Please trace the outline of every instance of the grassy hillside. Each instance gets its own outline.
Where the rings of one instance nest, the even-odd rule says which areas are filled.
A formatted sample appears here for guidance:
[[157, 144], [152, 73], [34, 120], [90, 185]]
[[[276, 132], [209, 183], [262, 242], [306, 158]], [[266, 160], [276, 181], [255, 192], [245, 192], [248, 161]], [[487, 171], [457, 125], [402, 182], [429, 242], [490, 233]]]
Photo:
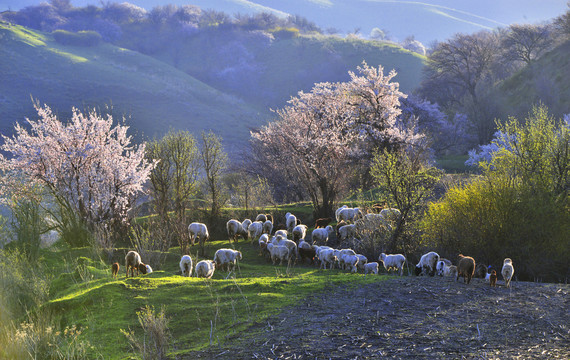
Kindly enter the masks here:
[[10, 132], [15, 122], [35, 115], [30, 97], [49, 105], [58, 113], [65, 116], [70, 114], [72, 105], [79, 108], [96, 107], [102, 109], [107, 105], [112, 106], [112, 112], [119, 120], [122, 115], [127, 116], [127, 122], [139, 136], [151, 137], [165, 133], [169, 127], [189, 130], [197, 134], [202, 130], [212, 129], [223, 137], [228, 148], [238, 145], [239, 139], [249, 137], [248, 128], [262, 123], [257, 111], [234, 97], [220, 92], [173, 67], [148, 56], [107, 44], [90, 47], [63, 46], [54, 41], [51, 35], [34, 31], [18, 26], [0, 23], [0, 129], [4, 135]]
[[524, 68], [510, 78], [501, 83], [494, 91], [493, 96], [501, 106], [501, 112], [503, 116], [514, 115], [520, 118], [524, 118], [532, 107], [540, 102], [548, 106], [550, 112], [558, 117], [570, 113], [570, 74], [568, 70], [570, 66], [570, 41], [567, 41]]
[[[234, 337], [243, 338], [245, 329], [252, 334], [256, 331], [261, 331], [259, 324], [266, 324], [266, 319], [284, 306], [295, 304], [310, 294], [320, 291], [331, 285], [342, 283], [360, 284], [382, 281], [389, 277], [369, 276], [365, 278], [362, 274], [352, 274], [338, 270], [324, 271], [305, 265], [288, 269], [286, 265], [276, 266], [266, 263], [249, 243], [243, 241], [235, 246], [244, 254], [234, 278], [226, 279], [228, 272], [217, 270], [212, 280], [181, 277], [178, 264], [180, 258], [178, 249], [172, 249], [163, 268], [146, 275], [126, 279], [123, 265], [124, 251], [115, 251], [115, 259], [121, 263], [121, 269], [118, 279], [112, 279], [109, 265], [90, 257], [91, 252], [87, 249], [44, 251], [44, 259], [56, 276], [52, 282], [50, 293], [51, 300], [45, 306], [56, 316], [62, 316], [62, 326], [75, 324], [84, 330], [83, 335], [105, 359], [121, 359], [126, 357], [129, 351], [128, 341], [119, 329], [134, 330], [136, 335], [143, 335], [135, 313], [147, 305], [153, 306], [157, 313], [163, 305], [170, 322], [170, 329], [178, 354], [206, 348], [211, 345], [225, 344]], [[228, 241], [211, 241], [207, 248], [207, 258], [212, 258], [216, 248], [228, 247]]]

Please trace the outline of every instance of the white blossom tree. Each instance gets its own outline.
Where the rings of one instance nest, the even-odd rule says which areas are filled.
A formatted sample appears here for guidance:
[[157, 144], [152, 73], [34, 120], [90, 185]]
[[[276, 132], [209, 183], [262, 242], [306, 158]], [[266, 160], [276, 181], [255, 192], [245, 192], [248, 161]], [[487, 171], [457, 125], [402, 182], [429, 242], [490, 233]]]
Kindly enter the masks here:
[[[89, 225], [111, 220], [122, 222], [126, 221], [136, 195], [143, 191], [143, 186], [156, 163], [145, 160], [145, 145], [133, 145], [131, 136], [127, 135], [127, 126], [119, 125], [113, 126], [113, 119], [111, 115], [102, 116], [94, 110], [84, 113], [75, 108], [72, 109], [72, 118], [67, 122], [62, 122], [47, 105], [41, 106], [35, 102], [35, 108], [38, 114], [38, 120], [26, 119], [26, 127], [16, 123], [13, 137], [3, 136], [4, 143], [0, 148], [8, 157], [0, 155], [0, 166], [4, 179], [18, 179], [27, 185], [40, 185], [51, 194], [65, 215], [72, 214]], [[16, 191], [17, 182], [4, 182], [6, 186], [11, 184]]]

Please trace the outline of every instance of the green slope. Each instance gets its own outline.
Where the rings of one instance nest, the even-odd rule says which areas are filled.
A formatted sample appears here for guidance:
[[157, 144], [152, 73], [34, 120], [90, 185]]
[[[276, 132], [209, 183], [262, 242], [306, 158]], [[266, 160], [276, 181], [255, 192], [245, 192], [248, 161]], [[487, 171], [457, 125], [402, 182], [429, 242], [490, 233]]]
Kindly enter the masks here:
[[89, 107], [104, 109], [106, 105], [112, 105], [112, 113], [119, 118], [126, 115], [128, 123], [140, 139], [161, 135], [171, 127], [177, 129], [186, 129], [197, 134], [202, 130], [212, 129], [224, 138], [226, 146], [230, 149], [249, 137], [248, 128], [261, 123], [258, 112], [232, 96], [225, 94], [158, 60], [135, 52], [107, 44], [90, 47], [63, 46], [54, 41], [52, 35], [33, 31], [19, 26], [0, 23], [0, 129], [3, 134], [10, 133], [14, 123], [23, 121], [25, 117], [34, 117], [34, 111], [30, 97], [47, 104], [63, 117], [69, 115], [73, 106], [82, 109]]
[[548, 106], [550, 112], [558, 117], [564, 114], [570, 113], [570, 41], [567, 41], [524, 68], [508, 79], [499, 84], [493, 91], [493, 96], [501, 106], [502, 117], [513, 115], [523, 119], [532, 107], [540, 102]]

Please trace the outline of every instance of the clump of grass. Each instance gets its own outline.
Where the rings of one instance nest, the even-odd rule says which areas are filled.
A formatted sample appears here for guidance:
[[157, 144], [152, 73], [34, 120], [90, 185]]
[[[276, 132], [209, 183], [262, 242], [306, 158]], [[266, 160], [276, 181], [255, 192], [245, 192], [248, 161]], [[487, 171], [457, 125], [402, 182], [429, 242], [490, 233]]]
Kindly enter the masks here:
[[146, 306], [140, 311], [136, 313], [144, 334], [142, 340], [134, 334], [132, 330], [127, 331], [122, 329], [120, 330], [127, 338], [134, 352], [141, 356], [144, 359], [155, 359], [157, 360], [166, 359], [166, 355], [170, 347], [170, 334], [168, 326], [169, 320], [166, 316], [164, 306], [157, 315], [153, 307]]

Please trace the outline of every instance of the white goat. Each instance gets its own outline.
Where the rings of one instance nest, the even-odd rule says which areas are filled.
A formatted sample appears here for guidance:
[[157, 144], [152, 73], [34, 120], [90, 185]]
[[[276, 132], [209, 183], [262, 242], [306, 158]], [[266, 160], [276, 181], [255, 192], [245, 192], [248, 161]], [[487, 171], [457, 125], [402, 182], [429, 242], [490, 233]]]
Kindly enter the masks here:
[[192, 260], [190, 256], [189, 255], [185, 255], [181, 257], [181, 258], [179, 266], [182, 273], [182, 276], [189, 277], [192, 275]]

